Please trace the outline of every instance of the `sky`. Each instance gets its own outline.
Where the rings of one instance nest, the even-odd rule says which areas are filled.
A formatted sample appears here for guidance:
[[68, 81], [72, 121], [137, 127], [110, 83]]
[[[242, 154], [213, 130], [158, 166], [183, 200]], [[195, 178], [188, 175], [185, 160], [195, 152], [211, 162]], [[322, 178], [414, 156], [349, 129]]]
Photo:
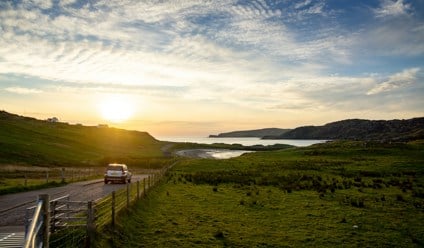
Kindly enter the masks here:
[[222, 132], [270, 127], [291, 128], [307, 125], [321, 125], [338, 120], [356, 118], [377, 120], [404, 119], [424, 116], [424, 0], [256, 0], [248, 1], [226, 0], [30, 0], [13, 1], [1, 0], [0, 5], [0, 109], [17, 114], [44, 119], [55, 116], [61, 121], [88, 125], [107, 124], [111, 126], [148, 132], [155, 136], [205, 136]]

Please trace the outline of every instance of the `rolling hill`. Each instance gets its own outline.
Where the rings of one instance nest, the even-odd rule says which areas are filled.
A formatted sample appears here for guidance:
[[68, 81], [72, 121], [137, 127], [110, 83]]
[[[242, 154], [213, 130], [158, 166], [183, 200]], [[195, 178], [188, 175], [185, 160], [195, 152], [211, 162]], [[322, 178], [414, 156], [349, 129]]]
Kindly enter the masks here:
[[404, 120], [374, 120], [352, 119], [345, 120], [334, 122], [321, 126], [307, 126], [299, 127], [278, 136], [266, 136], [265, 139], [326, 139], [365, 140], [394, 141], [407, 141], [420, 139], [424, 139], [424, 117], [416, 118]]
[[223, 133], [221, 133], [217, 135], [209, 135], [209, 137], [213, 138], [217, 138], [238, 137], [256, 137], [261, 138], [265, 136], [278, 136], [283, 134], [292, 129], [269, 128], [265, 128], [263, 129], [250, 130], [240, 131], [235, 131]]
[[133, 165], [141, 165], [146, 163], [150, 160], [162, 157], [163, 155], [160, 149], [163, 143], [155, 139], [149, 134], [145, 132], [131, 131], [103, 126], [100, 127], [94, 126], [71, 125], [66, 123], [45, 121], [13, 114], [4, 111], [0, 111], [0, 164], [18, 164], [48, 166], [102, 166], [106, 163], [118, 161], [132, 164]]

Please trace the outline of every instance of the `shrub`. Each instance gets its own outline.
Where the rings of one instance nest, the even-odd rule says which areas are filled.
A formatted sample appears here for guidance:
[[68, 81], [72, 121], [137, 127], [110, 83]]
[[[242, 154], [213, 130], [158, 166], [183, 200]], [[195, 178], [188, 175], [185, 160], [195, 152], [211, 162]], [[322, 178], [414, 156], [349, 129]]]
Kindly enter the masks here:
[[396, 196], [396, 200], [399, 201], [404, 202], [405, 200], [403, 196], [399, 194], [397, 195]]
[[364, 208], [365, 207], [365, 203], [363, 198], [352, 198], [350, 202], [351, 204], [351, 206], [360, 208]]

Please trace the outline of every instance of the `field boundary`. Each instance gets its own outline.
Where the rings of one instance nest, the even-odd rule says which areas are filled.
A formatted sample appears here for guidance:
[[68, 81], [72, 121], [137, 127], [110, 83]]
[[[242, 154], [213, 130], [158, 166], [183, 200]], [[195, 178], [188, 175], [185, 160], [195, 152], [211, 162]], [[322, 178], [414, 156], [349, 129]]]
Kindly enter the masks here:
[[[172, 168], [177, 162], [174, 163], [148, 175], [148, 177], [132, 183], [128, 183], [125, 188], [114, 191], [110, 194], [94, 201], [80, 202], [79, 203], [88, 207], [83, 210], [67, 210], [77, 214], [69, 216], [69, 223], [62, 223], [63, 228], [59, 229], [55, 228], [55, 220], [59, 217], [54, 215], [59, 212], [55, 207], [55, 204], [50, 204], [49, 211], [50, 220], [45, 222], [51, 224], [50, 228], [51, 232], [48, 239], [51, 247], [77, 247], [86, 246], [91, 247], [94, 241], [96, 232], [109, 225], [114, 227], [116, 222], [116, 218], [119, 213], [130, 208], [136, 201], [143, 199], [147, 195], [151, 188], [157, 185], [164, 177], [170, 168]], [[80, 219], [78, 226], [71, 222], [73, 219]], [[61, 203], [68, 206], [75, 202], [68, 200], [69, 202]], [[98, 181], [98, 183], [103, 181]]]

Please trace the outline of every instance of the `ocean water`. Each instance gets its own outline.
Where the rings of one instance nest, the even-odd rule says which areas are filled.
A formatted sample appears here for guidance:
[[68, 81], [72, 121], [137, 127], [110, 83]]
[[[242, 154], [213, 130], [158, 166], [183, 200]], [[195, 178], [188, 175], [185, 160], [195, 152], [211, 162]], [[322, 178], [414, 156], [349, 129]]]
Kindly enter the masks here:
[[250, 137], [246, 138], [220, 138], [198, 137], [179, 137], [165, 136], [163, 137], [154, 137], [157, 139], [162, 141], [181, 142], [199, 143], [208, 144], [218, 143], [231, 144], [240, 144], [245, 146], [260, 145], [265, 145], [263, 146], [278, 144], [286, 144], [301, 147], [308, 146], [313, 144], [322, 143], [326, 142], [328, 140], [305, 140], [291, 139], [263, 140], [259, 138]]
[[240, 156], [243, 154], [253, 152], [253, 151], [238, 150], [218, 149], [190, 149], [186, 150], [181, 150], [176, 152], [177, 155], [186, 157], [203, 158], [225, 159], [227, 159]]

